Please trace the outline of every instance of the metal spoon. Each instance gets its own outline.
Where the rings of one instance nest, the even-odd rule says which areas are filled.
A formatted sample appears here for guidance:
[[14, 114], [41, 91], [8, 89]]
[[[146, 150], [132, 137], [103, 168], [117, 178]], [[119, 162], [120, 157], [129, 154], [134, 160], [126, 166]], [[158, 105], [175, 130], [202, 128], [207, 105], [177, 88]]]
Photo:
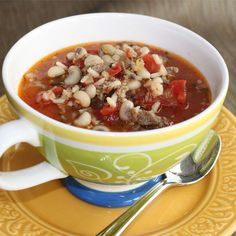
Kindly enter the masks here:
[[145, 194], [133, 205], [126, 211], [98, 234], [96, 236], [119, 236], [130, 224], [145, 208], [154, 199], [164, 190], [173, 185], [178, 185], [182, 186], [192, 184], [197, 182], [204, 178], [210, 171], [214, 166], [218, 158], [221, 148], [221, 140], [219, 135], [215, 131], [211, 130], [195, 151], [178, 164], [164, 174], [162, 180], [154, 186]]

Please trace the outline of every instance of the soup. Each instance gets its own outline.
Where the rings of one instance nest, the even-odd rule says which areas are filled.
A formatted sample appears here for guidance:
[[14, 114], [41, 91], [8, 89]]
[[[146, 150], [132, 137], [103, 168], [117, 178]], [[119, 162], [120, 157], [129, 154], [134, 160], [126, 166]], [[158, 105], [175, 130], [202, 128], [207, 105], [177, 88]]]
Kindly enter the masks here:
[[45, 57], [30, 68], [23, 77], [19, 89], [19, 96], [31, 107], [49, 117], [64, 123], [78, 127], [102, 131], [137, 131], [155, 129], [172, 125], [193, 117], [208, 107], [211, 101], [211, 93], [206, 80], [197, 68], [179, 56], [171, 52], [152, 46], [134, 42], [100, 42], [73, 46], [59, 50]]

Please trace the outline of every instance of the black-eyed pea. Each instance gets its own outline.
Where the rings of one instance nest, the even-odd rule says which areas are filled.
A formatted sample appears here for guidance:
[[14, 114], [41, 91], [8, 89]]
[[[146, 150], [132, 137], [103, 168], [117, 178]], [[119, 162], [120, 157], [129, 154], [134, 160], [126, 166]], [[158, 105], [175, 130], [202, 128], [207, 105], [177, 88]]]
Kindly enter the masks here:
[[73, 95], [73, 96], [78, 104], [79, 104], [83, 107], [89, 107], [91, 102], [91, 100], [89, 96], [86, 92], [79, 90], [81, 91], [76, 91]]
[[65, 72], [64, 68], [63, 68], [60, 66], [54, 66], [50, 67], [47, 73], [48, 76], [52, 78], [60, 76], [64, 74], [65, 74]]
[[73, 66], [75, 65], [71, 66], [70, 66], [68, 70], [69, 75], [66, 77], [64, 81], [65, 85], [74, 85], [78, 83], [80, 81], [81, 77], [81, 71], [79, 67], [77, 66]]
[[133, 80], [129, 82], [128, 85], [129, 90], [135, 90], [141, 87], [141, 82], [137, 80]]
[[59, 61], [58, 60], [55, 64], [56, 66], [60, 66], [61, 67], [65, 70], [69, 69], [68, 68], [66, 65]]
[[82, 47], [78, 47], [76, 50], [76, 58], [79, 58], [77, 59], [84, 57], [86, 54], [87, 56], [87, 50], [86, 49]]
[[89, 67], [101, 64], [105, 63], [104, 62], [98, 55], [88, 55], [85, 60], [84, 63], [86, 67]]
[[69, 52], [66, 56], [66, 58], [70, 61], [71, 61], [75, 58], [76, 54], [75, 52]]
[[127, 100], [123, 102], [121, 106], [119, 111], [119, 115], [120, 119], [124, 121], [128, 121], [130, 118], [130, 112], [131, 110], [134, 106], [133, 102], [132, 102], [128, 100]]
[[115, 51], [116, 53], [116, 48], [110, 44], [104, 44], [104, 46], [103, 44], [101, 48], [103, 52], [110, 55], [114, 55]]
[[96, 95], [96, 87], [92, 84], [89, 85], [85, 88], [85, 92], [88, 94], [91, 99], [95, 97]]
[[113, 63], [114, 63], [114, 61], [110, 55], [103, 55], [103, 57], [102, 58], [105, 64], [109, 65]]
[[86, 112], [84, 112], [73, 122], [74, 124], [75, 125], [79, 127], [84, 127], [88, 126], [91, 122], [91, 115], [90, 113], [85, 111]]

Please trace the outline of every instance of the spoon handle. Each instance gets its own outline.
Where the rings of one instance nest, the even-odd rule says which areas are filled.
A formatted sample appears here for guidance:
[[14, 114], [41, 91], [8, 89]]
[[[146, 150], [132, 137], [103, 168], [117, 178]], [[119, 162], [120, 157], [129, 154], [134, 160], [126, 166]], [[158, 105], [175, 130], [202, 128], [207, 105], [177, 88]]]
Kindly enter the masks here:
[[126, 211], [120, 216], [116, 219], [104, 229], [95, 236], [119, 236], [129, 225], [143, 210], [150, 203], [164, 190], [165, 190], [168, 185], [166, 185], [167, 179], [165, 178], [155, 185], [147, 192], [136, 202]]

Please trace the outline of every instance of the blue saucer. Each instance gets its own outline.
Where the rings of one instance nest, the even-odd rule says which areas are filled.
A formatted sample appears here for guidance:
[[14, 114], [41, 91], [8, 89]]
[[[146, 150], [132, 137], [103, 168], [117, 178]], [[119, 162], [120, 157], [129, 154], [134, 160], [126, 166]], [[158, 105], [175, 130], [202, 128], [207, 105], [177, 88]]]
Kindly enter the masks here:
[[151, 188], [162, 179], [162, 176], [158, 176], [147, 182], [143, 185], [134, 189], [126, 191], [118, 192], [105, 192], [92, 189], [85, 186], [76, 181], [73, 177], [68, 177], [63, 180], [64, 184], [69, 191], [74, 195], [82, 200], [95, 205], [105, 207], [114, 208], [130, 206], [131, 205], [136, 201]]

